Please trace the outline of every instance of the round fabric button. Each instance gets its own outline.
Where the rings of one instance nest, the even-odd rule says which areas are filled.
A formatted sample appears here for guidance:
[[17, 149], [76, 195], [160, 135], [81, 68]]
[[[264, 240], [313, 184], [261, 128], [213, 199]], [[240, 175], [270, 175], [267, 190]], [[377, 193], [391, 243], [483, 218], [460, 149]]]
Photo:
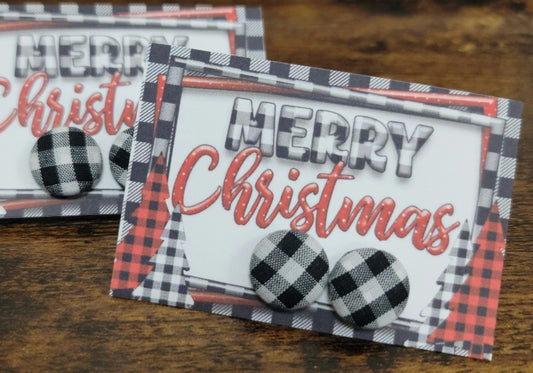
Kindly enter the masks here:
[[127, 173], [131, 150], [133, 139], [133, 128], [128, 128], [128, 129], [120, 133], [116, 138], [110, 150], [109, 159], [110, 168], [113, 176], [118, 183], [123, 187], [125, 187], [127, 179]]
[[329, 298], [334, 309], [343, 320], [363, 329], [375, 329], [388, 325], [400, 315], [406, 306], [409, 293], [409, 282], [406, 270], [400, 262], [392, 255], [386, 252], [368, 248], [348, 252], [337, 262], [329, 276]]
[[281, 230], [269, 234], [258, 243], [253, 253], [250, 264], [250, 276], [253, 287], [260, 298], [271, 307], [285, 311], [301, 309], [316, 301], [327, 286], [327, 275], [329, 268], [329, 263], [325, 252], [316, 240], [304, 233], [296, 231]]
[[37, 183], [55, 197], [66, 197], [75, 196], [83, 192], [89, 191], [101, 176], [103, 163], [100, 150], [95, 140], [80, 129], [68, 127], [61, 127], [50, 130], [40, 137], [32, 148], [30, 158], [30, 164], [32, 175]]

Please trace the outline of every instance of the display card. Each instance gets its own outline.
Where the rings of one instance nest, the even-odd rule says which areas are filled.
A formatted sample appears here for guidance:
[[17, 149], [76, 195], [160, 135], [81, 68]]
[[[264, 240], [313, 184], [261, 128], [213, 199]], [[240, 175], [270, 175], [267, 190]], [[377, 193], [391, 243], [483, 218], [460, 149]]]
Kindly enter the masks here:
[[[309, 330], [484, 359], [491, 358], [521, 119], [520, 102], [419, 84], [152, 43], [148, 53], [123, 208], [111, 286], [111, 295]], [[372, 330], [357, 328], [338, 317], [325, 290], [315, 303], [301, 310], [286, 313], [269, 307], [254, 292], [250, 278], [250, 261], [255, 247], [266, 235], [279, 230], [298, 231], [313, 237], [324, 249], [331, 269], [348, 251], [370, 248], [393, 255], [406, 270], [409, 281], [409, 296], [404, 310], [391, 324]]]
[[[112, 176], [108, 159], [111, 146], [122, 132], [133, 126], [136, 118], [138, 93], [143, 75], [143, 60], [146, 47], [153, 41], [264, 59], [263, 32], [260, 8], [232, 7], [209, 7], [181, 8], [176, 5], [150, 7], [140, 4], [125, 6], [115, 6], [108, 4], [82, 5], [73, 4], [45, 5], [32, 3], [23, 5], [0, 4], [0, 48], [5, 54], [0, 63], [0, 89], [2, 105], [0, 111], [0, 156], [4, 161], [0, 163], [0, 218], [107, 214], [119, 214], [124, 190]], [[103, 158], [103, 170], [101, 178], [90, 192], [77, 198], [55, 198], [39, 187], [30, 170], [30, 152], [37, 139], [50, 129], [67, 126], [80, 128], [95, 139]]]

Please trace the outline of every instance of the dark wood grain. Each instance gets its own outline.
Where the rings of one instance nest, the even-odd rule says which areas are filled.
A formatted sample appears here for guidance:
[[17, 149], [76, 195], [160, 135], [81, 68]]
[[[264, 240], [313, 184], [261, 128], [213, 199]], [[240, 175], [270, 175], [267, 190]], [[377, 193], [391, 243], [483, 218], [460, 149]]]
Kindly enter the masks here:
[[[522, 372], [529, 371], [533, 340], [532, 281], [533, 255], [531, 251], [532, 228], [533, 146], [533, 1], [508, 0], [449, 1], [444, 4], [430, 0], [360, 1], [241, 1], [235, 3], [263, 6], [267, 52], [270, 59], [398, 79], [516, 99], [524, 102], [524, 117], [501, 295], [493, 363], [442, 354], [348, 339], [191, 311], [111, 298], [108, 294], [119, 217], [0, 221], [0, 371], [147, 371], [151, 369], [166, 371], [290, 371], [301, 372], [376, 371], [412, 372], [416, 370], [447, 372], [470, 371]], [[210, 1], [217, 5], [234, 4], [230, 1]]]

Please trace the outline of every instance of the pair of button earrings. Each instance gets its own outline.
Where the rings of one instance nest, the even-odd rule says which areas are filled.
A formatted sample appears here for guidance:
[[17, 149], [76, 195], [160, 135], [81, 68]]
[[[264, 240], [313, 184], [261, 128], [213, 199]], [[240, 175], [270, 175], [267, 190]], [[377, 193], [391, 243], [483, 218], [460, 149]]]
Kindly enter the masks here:
[[302, 232], [282, 230], [269, 234], [258, 243], [254, 250], [250, 263], [250, 278], [257, 295], [272, 308], [283, 311], [292, 311], [302, 309], [316, 301], [327, 287], [331, 305], [342, 320], [362, 329], [376, 329], [390, 324], [402, 313], [406, 305], [409, 292], [409, 282], [406, 270], [394, 256], [386, 252], [370, 248], [364, 248], [351, 251], [342, 256], [329, 274], [329, 263], [325, 251], [315, 239]]
[[[103, 161], [101, 151], [95, 140], [83, 131], [74, 127], [59, 127], [48, 131], [37, 140], [31, 151], [30, 160], [31, 173], [37, 183], [50, 194], [55, 197], [74, 197], [91, 190], [101, 177], [103, 168]], [[110, 150], [109, 157], [109, 163], [112, 174], [116, 181], [123, 187], [125, 185], [133, 135], [133, 128], [129, 128], [118, 135]]]

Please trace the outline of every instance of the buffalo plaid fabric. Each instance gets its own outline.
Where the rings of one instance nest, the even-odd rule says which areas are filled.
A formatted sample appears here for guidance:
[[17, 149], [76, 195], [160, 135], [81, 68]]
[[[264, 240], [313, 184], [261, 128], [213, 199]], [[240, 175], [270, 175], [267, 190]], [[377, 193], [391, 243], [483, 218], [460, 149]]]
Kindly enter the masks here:
[[468, 265], [469, 277], [450, 301], [448, 307], [451, 311], [450, 315], [428, 339], [429, 343], [441, 344], [452, 341], [460, 341], [455, 343], [465, 350], [469, 350], [469, 356], [481, 359], [491, 358], [502, 271], [503, 267], [505, 242], [497, 205], [495, 203], [476, 241], [478, 248]]
[[398, 317], [406, 306], [409, 290], [409, 283], [406, 270], [396, 258], [386, 252], [366, 248], [352, 251], [346, 254], [339, 260], [330, 274], [329, 285], [329, 293], [331, 304], [339, 316], [344, 320], [360, 328], [369, 329], [375, 329], [388, 325]]
[[31, 151], [30, 162], [32, 174], [37, 183], [55, 197], [65, 197], [74, 196], [92, 189], [93, 185], [98, 181], [102, 173], [102, 156], [99, 148], [94, 139], [78, 128], [61, 127], [49, 131], [39, 138]]
[[130, 156], [134, 130], [133, 128], [129, 128], [117, 136], [110, 150], [109, 159], [110, 168], [113, 176], [118, 183], [123, 187], [125, 186], [127, 179], [127, 173]]
[[111, 285], [111, 289], [135, 289], [153, 269], [154, 265], [150, 260], [160, 247], [163, 242], [161, 236], [170, 217], [166, 201], [169, 196], [167, 180], [165, 169], [165, 160], [164, 156], [159, 156], [149, 175], [142, 191], [143, 199], [133, 214], [136, 224], [117, 246]]
[[305, 307], [317, 300], [326, 287], [329, 264], [326, 254], [317, 241], [304, 233], [293, 231], [277, 231], [270, 234], [259, 242], [255, 249], [250, 262], [250, 276], [253, 287], [260, 298], [272, 307], [285, 311], [300, 309]]

